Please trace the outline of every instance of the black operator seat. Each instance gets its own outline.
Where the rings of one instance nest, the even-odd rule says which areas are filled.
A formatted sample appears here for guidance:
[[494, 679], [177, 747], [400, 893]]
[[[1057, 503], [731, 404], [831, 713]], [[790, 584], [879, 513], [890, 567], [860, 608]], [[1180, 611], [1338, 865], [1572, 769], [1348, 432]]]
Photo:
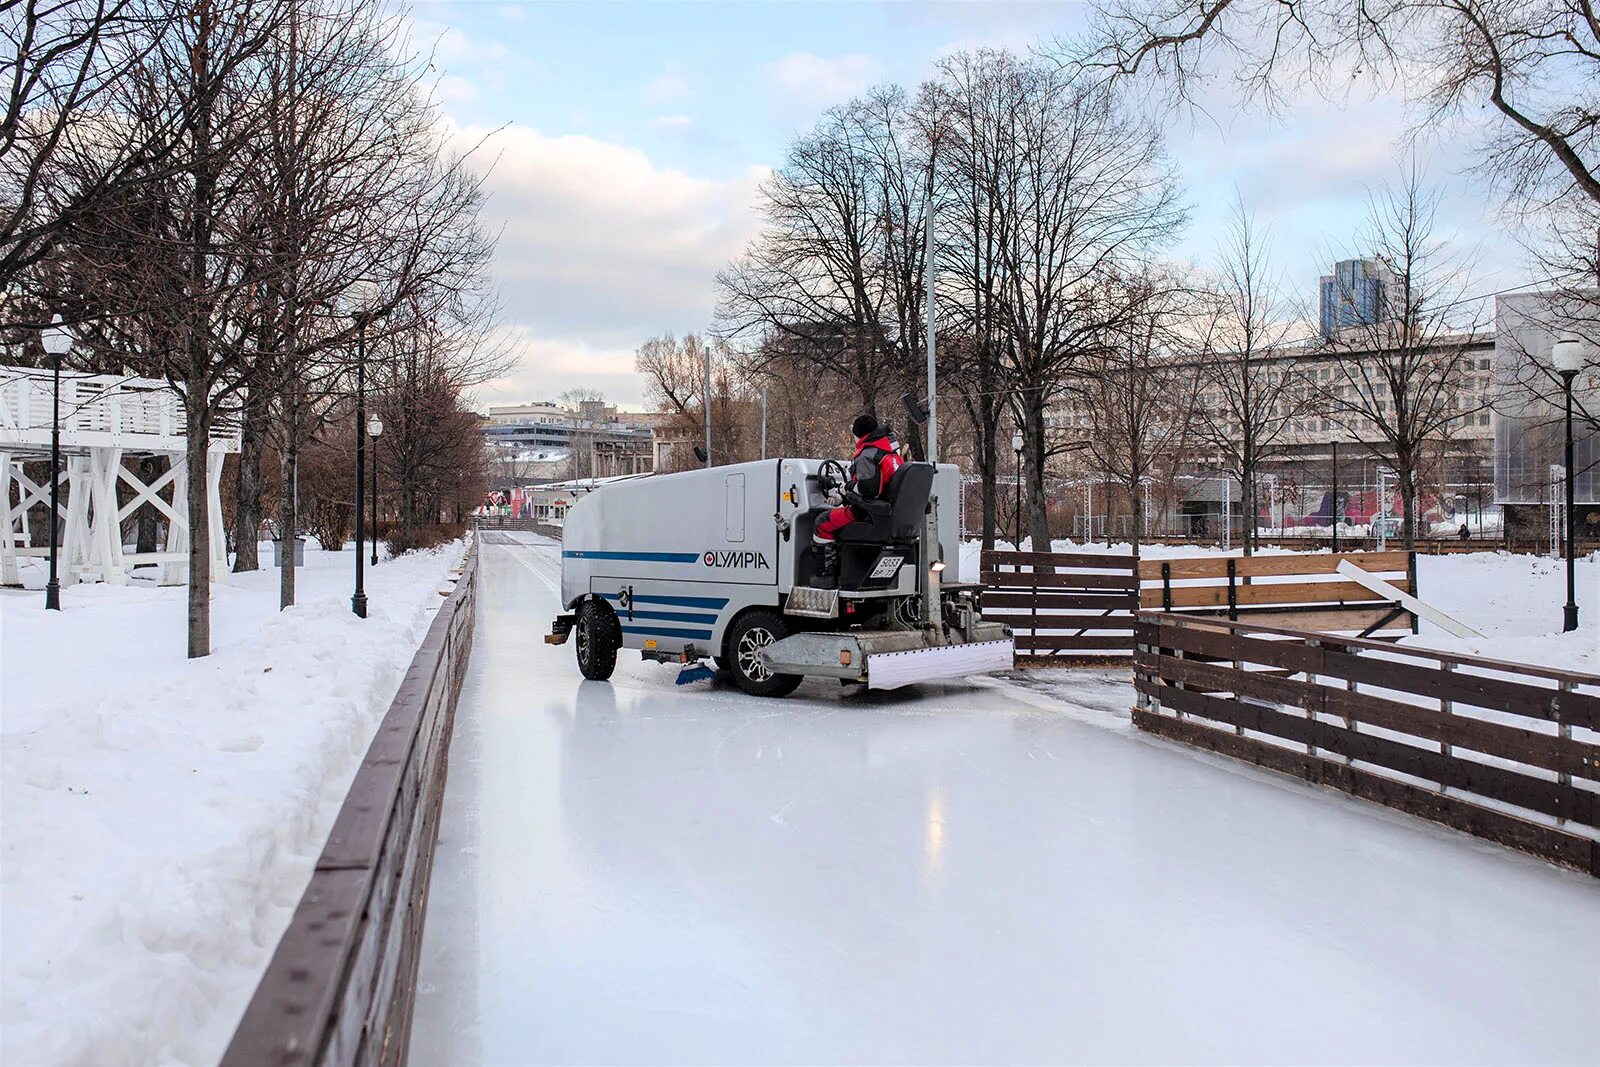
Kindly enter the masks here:
[[933, 485], [935, 469], [933, 464], [922, 462], [902, 464], [891, 478], [884, 499], [867, 501], [868, 521], [857, 521], [844, 526], [837, 535], [837, 541], [856, 543], [880, 543], [915, 540], [927, 507]]

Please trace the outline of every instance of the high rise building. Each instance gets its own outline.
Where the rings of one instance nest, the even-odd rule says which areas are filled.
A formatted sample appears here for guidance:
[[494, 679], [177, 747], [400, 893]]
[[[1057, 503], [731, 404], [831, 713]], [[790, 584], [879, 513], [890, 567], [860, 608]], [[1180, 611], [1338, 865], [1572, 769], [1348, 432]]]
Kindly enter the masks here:
[[1320, 330], [1324, 337], [1333, 338], [1341, 329], [1380, 322], [1388, 315], [1390, 275], [1387, 265], [1377, 258], [1338, 261], [1335, 265], [1334, 273], [1320, 277]]

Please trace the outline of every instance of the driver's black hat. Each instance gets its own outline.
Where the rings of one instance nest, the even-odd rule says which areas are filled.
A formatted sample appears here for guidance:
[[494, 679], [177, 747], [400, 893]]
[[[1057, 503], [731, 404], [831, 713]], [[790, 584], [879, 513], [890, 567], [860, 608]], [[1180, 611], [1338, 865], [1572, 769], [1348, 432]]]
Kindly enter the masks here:
[[856, 418], [852, 425], [852, 433], [858, 439], [867, 436], [877, 429], [879, 424], [875, 416], [869, 413], [863, 413]]

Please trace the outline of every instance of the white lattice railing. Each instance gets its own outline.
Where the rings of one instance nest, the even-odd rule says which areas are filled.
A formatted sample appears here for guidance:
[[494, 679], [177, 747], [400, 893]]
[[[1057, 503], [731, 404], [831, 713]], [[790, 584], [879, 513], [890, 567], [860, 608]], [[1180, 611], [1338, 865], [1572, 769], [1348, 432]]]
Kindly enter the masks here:
[[[187, 426], [180, 398], [166, 383], [151, 379], [63, 372], [60, 379], [61, 441], [69, 447], [98, 446], [141, 448], [181, 452]], [[0, 451], [8, 444], [40, 446], [49, 443], [53, 408], [53, 380], [48, 370], [0, 366]], [[213, 428], [210, 448], [231, 452], [239, 447], [239, 433], [236, 426]]]

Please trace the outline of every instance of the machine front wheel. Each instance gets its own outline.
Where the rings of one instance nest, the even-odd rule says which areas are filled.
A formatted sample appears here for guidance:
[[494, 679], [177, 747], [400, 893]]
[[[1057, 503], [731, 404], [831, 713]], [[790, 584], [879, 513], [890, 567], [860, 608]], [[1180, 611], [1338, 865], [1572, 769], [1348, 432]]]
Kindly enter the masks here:
[[603, 601], [587, 600], [578, 607], [575, 630], [576, 656], [580, 671], [586, 679], [603, 681], [611, 678], [622, 643], [620, 622], [611, 606]]
[[781, 614], [765, 609], [748, 612], [739, 618], [726, 637], [724, 657], [736, 685], [744, 692], [759, 696], [783, 696], [794, 691], [803, 679], [798, 675], [776, 674], [761, 663], [759, 656], [761, 649], [789, 635], [789, 629]]

